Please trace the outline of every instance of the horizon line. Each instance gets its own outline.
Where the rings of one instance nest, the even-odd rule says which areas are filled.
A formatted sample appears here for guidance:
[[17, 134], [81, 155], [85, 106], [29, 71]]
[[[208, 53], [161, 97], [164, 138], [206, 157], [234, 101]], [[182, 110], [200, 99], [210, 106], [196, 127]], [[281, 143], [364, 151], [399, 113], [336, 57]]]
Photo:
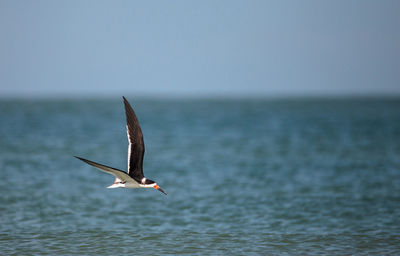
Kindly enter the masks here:
[[316, 99], [395, 99], [400, 98], [400, 93], [385, 93], [381, 92], [377, 93], [306, 93], [302, 94], [298, 93], [257, 93], [259, 94], [251, 93], [244, 94], [238, 93], [188, 93], [173, 93], [169, 94], [157, 93], [159, 94], [151, 93], [115, 92], [117, 93], [58, 93], [42, 94], [38, 93], [34, 94], [19, 94], [15, 93], [9, 94], [0, 94], [0, 100], [55, 100], [92, 99], [112, 99], [124, 96], [129, 98], [133, 98], [145, 100], [202, 100], [211, 99], [221, 100], [225, 99], [238, 100], [242, 99], [255, 100], [265, 100]]

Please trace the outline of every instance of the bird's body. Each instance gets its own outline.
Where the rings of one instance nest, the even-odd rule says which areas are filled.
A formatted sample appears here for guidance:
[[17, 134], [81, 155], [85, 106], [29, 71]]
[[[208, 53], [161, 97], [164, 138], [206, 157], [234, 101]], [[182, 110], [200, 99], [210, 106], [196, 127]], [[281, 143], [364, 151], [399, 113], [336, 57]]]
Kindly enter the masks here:
[[157, 183], [143, 176], [143, 158], [145, 150], [142, 132], [136, 115], [128, 101], [123, 97], [125, 108], [127, 124], [127, 134], [129, 142], [128, 153], [128, 172], [117, 169], [91, 161], [80, 157], [75, 157], [93, 166], [102, 171], [113, 175], [116, 177], [114, 183], [107, 188], [153, 188], [158, 190], [165, 194], [166, 194], [157, 184]]

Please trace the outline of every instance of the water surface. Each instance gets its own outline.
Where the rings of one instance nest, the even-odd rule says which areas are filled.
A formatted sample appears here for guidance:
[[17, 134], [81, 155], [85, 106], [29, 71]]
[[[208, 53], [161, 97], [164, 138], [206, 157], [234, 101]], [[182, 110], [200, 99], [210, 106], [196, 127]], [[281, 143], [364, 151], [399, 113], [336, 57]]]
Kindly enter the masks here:
[[144, 133], [146, 148], [144, 171], [147, 177], [156, 181], [167, 192], [166, 196], [155, 190], [105, 189], [113, 182], [113, 178], [72, 157], [76, 155], [121, 169], [126, 169], [127, 140], [122, 100], [1, 100], [0, 106], [0, 254], [5, 255], [49, 254], [114, 255], [128, 254], [135, 255], [286, 255], [324, 254], [333, 255], [360, 254], [388, 255], [400, 254], [400, 99], [294, 100], [138, 100], [128, 97], [137, 113]]

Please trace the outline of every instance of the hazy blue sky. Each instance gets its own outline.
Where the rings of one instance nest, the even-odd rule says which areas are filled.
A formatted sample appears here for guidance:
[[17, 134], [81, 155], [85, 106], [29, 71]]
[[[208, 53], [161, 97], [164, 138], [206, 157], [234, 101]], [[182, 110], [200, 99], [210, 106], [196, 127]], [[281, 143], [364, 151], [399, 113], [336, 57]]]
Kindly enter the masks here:
[[40, 96], [45, 95], [155, 95], [267, 95], [354, 94], [400, 94], [400, 1], [396, 0], [294, 1], [202, 1], [59, 1], [55, 0], [45, 1], [0, 0], [0, 95]]

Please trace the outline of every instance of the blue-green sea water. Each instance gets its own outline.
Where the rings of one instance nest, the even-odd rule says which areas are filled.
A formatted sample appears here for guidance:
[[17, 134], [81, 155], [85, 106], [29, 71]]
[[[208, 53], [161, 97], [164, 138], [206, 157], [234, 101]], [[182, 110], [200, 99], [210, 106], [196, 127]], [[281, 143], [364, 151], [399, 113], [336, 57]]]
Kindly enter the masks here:
[[0, 255], [300, 255], [365, 255], [400, 255], [400, 99], [333, 99], [247, 100], [147, 100], [128, 97], [140, 120], [146, 145], [144, 172], [147, 177], [156, 181], [167, 192], [167, 196], [153, 189], [106, 189], [115, 178], [74, 158], [75, 155], [118, 168], [126, 169], [127, 140], [122, 99], [96, 100], [0, 100]]

